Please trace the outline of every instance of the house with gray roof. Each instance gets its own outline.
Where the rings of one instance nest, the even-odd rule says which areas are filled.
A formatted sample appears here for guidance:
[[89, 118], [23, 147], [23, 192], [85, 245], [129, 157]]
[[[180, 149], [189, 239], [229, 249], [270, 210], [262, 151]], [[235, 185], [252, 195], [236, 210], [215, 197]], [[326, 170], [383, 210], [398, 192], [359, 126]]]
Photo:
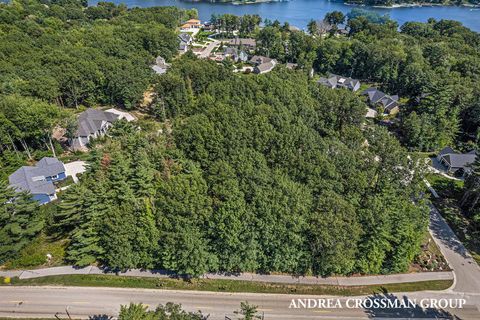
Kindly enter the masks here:
[[475, 160], [477, 156], [477, 151], [473, 150], [467, 153], [460, 153], [456, 152], [450, 147], [446, 147], [441, 150], [437, 156], [437, 160], [445, 167], [447, 172], [450, 173], [464, 176], [465, 175], [471, 172], [471, 165]]
[[267, 73], [271, 71], [275, 68], [276, 64], [276, 60], [272, 59], [268, 61], [257, 65], [254, 68], [253, 72], [257, 74], [262, 74]]
[[193, 37], [188, 33], [180, 33], [178, 37], [179, 37], [180, 41], [186, 43], [188, 45], [190, 45], [193, 41]]
[[256, 45], [256, 40], [252, 38], [235, 38], [229, 40], [228, 43], [231, 46], [242, 47], [249, 50], [255, 49]]
[[193, 37], [190, 34], [186, 33], [180, 33], [179, 36], [178, 35], [180, 41], [178, 49], [180, 54], [187, 52], [189, 47], [193, 41]]
[[116, 120], [124, 119], [129, 122], [135, 119], [130, 114], [115, 109], [103, 110], [90, 108], [83, 112], [78, 116], [77, 127], [74, 136], [70, 141], [71, 148], [74, 150], [85, 150], [87, 145], [91, 139], [100, 137], [104, 135]]
[[317, 82], [317, 83], [332, 89], [340, 88], [344, 88], [352, 91], [355, 92], [359, 90], [361, 85], [360, 81], [356, 79], [353, 79], [349, 77], [345, 77], [333, 74], [330, 74], [328, 78], [321, 77]]
[[16, 192], [27, 192], [31, 194], [33, 199], [37, 201], [41, 204], [45, 204], [57, 199], [54, 182], [63, 180], [66, 178], [65, 165], [56, 158], [46, 157], [40, 160], [35, 166], [23, 166], [9, 176], [9, 184]]
[[376, 88], [370, 88], [362, 92], [362, 94], [367, 96], [369, 102], [372, 107], [376, 107], [378, 106], [382, 107], [383, 111], [385, 115], [395, 114], [399, 112], [399, 99], [398, 95], [391, 96], [384, 93]]
[[235, 47], [227, 47], [226, 49], [225, 47], [224, 54], [223, 52], [224, 57], [229, 57], [236, 62], [242, 61], [240, 62], [245, 62], [248, 60], [248, 56], [246, 52], [242, 50], [240, 50]]
[[171, 65], [167, 64], [164, 58], [160, 56], [158, 56], [155, 61], [155, 64], [152, 66], [151, 67], [155, 73], [160, 75], [165, 74], [170, 66]]
[[249, 62], [254, 65], [258, 65], [270, 62], [272, 59], [268, 57], [256, 55], [255, 55], [250, 58]]
[[292, 70], [294, 70], [298, 68], [298, 64], [297, 63], [293, 63], [287, 62], [286, 64], [286, 68]]

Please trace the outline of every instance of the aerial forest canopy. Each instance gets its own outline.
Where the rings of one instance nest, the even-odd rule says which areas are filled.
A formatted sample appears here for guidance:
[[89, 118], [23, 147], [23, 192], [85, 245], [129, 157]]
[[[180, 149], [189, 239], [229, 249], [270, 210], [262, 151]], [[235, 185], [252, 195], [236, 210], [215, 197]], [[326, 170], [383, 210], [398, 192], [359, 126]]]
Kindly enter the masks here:
[[[208, 271], [253, 271], [326, 274], [371, 273], [404, 271], [415, 255], [425, 230], [428, 212], [419, 196], [418, 175], [411, 173], [415, 164], [400, 145], [386, 130], [376, 129], [361, 131], [360, 126], [366, 105], [358, 97], [348, 91], [333, 91], [311, 84], [305, 74], [282, 70], [263, 77], [237, 76], [221, 66], [186, 56], [178, 60], [157, 86], [159, 100], [156, 108], [167, 109], [166, 135], [136, 131], [128, 124], [117, 125], [112, 132], [112, 139], [96, 150], [95, 161], [83, 183], [67, 191], [55, 214], [57, 227], [71, 235], [72, 241], [67, 253], [69, 261], [82, 265], [99, 260], [111, 267], [120, 269], [160, 267], [188, 274], [198, 275]], [[174, 92], [165, 91], [164, 86], [175, 81]]]
[[[324, 275], [361, 273], [372, 274], [407, 271], [419, 248], [426, 231], [429, 211], [423, 193], [421, 162], [406, 150], [433, 151], [447, 141], [461, 146], [477, 143], [479, 117], [474, 116], [478, 107], [479, 36], [454, 22], [406, 23], [401, 29], [388, 19], [376, 23], [363, 16], [349, 18], [349, 36], [323, 36], [294, 32], [274, 21], [251, 32], [258, 42], [257, 54], [269, 54], [280, 62], [298, 62], [299, 70], [290, 70], [280, 65], [266, 75], [233, 73], [229, 64], [197, 59], [191, 52], [177, 58], [177, 26], [196, 13], [172, 8], [131, 9], [106, 3], [90, 8], [78, 1], [15, 1], [0, 6], [0, 222], [1, 262], [10, 259], [39, 234], [67, 241], [65, 263], [81, 266], [97, 263], [116, 270], [132, 268], [160, 268], [194, 276], [209, 272], [230, 272], [253, 271]], [[32, 205], [24, 193], [13, 202], [5, 177], [22, 165], [65, 150], [50, 138], [53, 128], [70, 126], [74, 111], [108, 105], [141, 112], [142, 119], [136, 123], [116, 122], [107, 136], [91, 144], [88, 169], [79, 182], [60, 194], [59, 200], [39, 208]], [[375, 125], [364, 125], [366, 105], [363, 97], [346, 90], [330, 90], [314, 82], [308, 75], [311, 66], [319, 73], [333, 72], [368, 79], [394, 95], [396, 89], [407, 101], [396, 133], [402, 137], [401, 142], [385, 128]], [[172, 64], [166, 75], [155, 75], [150, 66], [159, 54]], [[140, 105], [147, 90], [154, 98], [149, 106]], [[449, 125], [452, 131], [442, 132]]]

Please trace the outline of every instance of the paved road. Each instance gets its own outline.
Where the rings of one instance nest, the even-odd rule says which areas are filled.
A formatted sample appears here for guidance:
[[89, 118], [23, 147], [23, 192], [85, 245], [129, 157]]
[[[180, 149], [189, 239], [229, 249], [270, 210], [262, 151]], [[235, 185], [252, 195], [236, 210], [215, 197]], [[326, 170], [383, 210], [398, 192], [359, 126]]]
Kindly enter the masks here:
[[208, 58], [210, 55], [213, 49], [218, 45], [219, 41], [215, 40], [214, 41], [209, 43], [205, 49], [199, 54], [199, 58]]
[[151, 307], [171, 301], [181, 303], [184, 309], [191, 311], [202, 310], [204, 314], [210, 314], [210, 320], [225, 319], [225, 314], [235, 319], [233, 311], [238, 309], [241, 301], [246, 301], [259, 306], [259, 310], [265, 313], [265, 319], [360, 319], [378, 317], [388, 317], [448, 319], [455, 315], [463, 319], [478, 319], [479, 314], [476, 305], [480, 304], [480, 296], [466, 296], [456, 293], [423, 292], [390, 296], [390, 299], [402, 299], [406, 297], [410, 299], [440, 298], [449, 299], [466, 298], [468, 304], [461, 309], [448, 309], [441, 311], [431, 308], [422, 309], [418, 308], [410, 309], [380, 309], [347, 308], [346, 300], [355, 298], [340, 298], [341, 308], [336, 309], [316, 308], [289, 308], [293, 299], [313, 298], [307, 296], [237, 293], [224, 293], [135, 289], [90, 288], [72, 287], [57, 288], [53, 287], [8, 287], [0, 289], [0, 316], [52, 317], [56, 312], [65, 313], [66, 308], [73, 317], [87, 318], [92, 315], [113, 315], [118, 314], [119, 306], [131, 302], [141, 302]]
[[305, 296], [240, 293], [224, 293], [135, 289], [93, 288], [65, 287], [0, 287], [0, 316], [53, 317], [56, 312], [64, 312], [66, 307], [72, 315], [78, 317], [98, 314], [117, 315], [120, 305], [132, 302], [142, 302], [152, 307], [170, 301], [182, 304], [186, 310], [193, 311], [200, 310], [211, 315], [209, 319], [224, 319], [225, 315], [233, 316], [232, 311], [237, 309], [241, 301], [248, 301], [258, 306], [265, 313], [266, 319], [351, 319], [374, 318], [419, 318], [452, 319], [453, 315], [461, 319], [480, 319], [480, 270], [466, 250], [433, 206], [430, 225], [431, 233], [455, 273], [455, 283], [452, 289], [439, 292], [420, 292], [391, 295], [390, 299], [441, 299], [465, 299], [466, 305], [461, 309], [447, 308], [443, 310], [437, 308], [393, 309], [370, 309], [360, 308], [350, 309], [346, 307], [346, 298], [341, 298], [342, 307], [338, 309], [315, 308], [311, 309], [305, 308], [295, 309], [289, 308], [292, 299], [313, 298]]
[[456, 292], [475, 293], [480, 294], [480, 268], [472, 257], [463, 245], [458, 239], [452, 230], [441, 216], [436, 208], [432, 205], [431, 209], [430, 222], [430, 232], [450, 266], [453, 270], [455, 275], [455, 284], [451, 290]]

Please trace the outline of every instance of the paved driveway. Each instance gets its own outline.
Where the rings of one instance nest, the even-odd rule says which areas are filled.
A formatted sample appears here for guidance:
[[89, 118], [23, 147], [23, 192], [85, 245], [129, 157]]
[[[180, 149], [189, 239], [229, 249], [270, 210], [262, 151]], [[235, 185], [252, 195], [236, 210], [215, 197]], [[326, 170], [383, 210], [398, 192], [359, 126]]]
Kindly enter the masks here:
[[75, 161], [68, 163], [64, 164], [65, 168], [65, 172], [67, 176], [72, 176], [74, 182], [77, 183], [78, 179], [77, 175], [85, 172], [87, 163], [84, 161]]
[[219, 41], [215, 40], [214, 41], [209, 43], [205, 49], [199, 54], [199, 58], [208, 58], [213, 50], [219, 43]]

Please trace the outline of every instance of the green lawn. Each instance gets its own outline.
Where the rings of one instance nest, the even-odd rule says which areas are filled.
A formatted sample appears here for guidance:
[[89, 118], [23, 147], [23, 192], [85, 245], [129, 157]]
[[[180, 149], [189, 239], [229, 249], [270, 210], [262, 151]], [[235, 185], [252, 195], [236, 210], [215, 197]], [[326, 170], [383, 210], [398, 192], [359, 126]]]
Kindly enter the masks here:
[[439, 195], [443, 197], [456, 198], [460, 197], [463, 193], [462, 188], [463, 190], [464, 183], [463, 181], [450, 179], [439, 174], [431, 173], [425, 174], [425, 178], [439, 194]]
[[[425, 290], [444, 290], [451, 286], [453, 282], [452, 280], [444, 280], [382, 285], [364, 286], [348, 286], [320, 285], [307, 285], [295, 284], [297, 285], [229, 280], [221, 280], [193, 279], [189, 281], [178, 279], [165, 279], [134, 277], [120, 277], [113, 275], [69, 275], [65, 276], [53, 276], [31, 279], [27, 279], [21, 280], [17, 278], [12, 278], [10, 285], [25, 286], [43, 286], [47, 285], [66, 286], [114, 287], [129, 288], [165, 289], [172, 290], [188, 290], [222, 292], [241, 292], [264, 293], [291, 294], [332, 295], [344, 296], [365, 295], [382, 292], [407, 292]], [[6, 285], [1, 280], [2, 285]]]

